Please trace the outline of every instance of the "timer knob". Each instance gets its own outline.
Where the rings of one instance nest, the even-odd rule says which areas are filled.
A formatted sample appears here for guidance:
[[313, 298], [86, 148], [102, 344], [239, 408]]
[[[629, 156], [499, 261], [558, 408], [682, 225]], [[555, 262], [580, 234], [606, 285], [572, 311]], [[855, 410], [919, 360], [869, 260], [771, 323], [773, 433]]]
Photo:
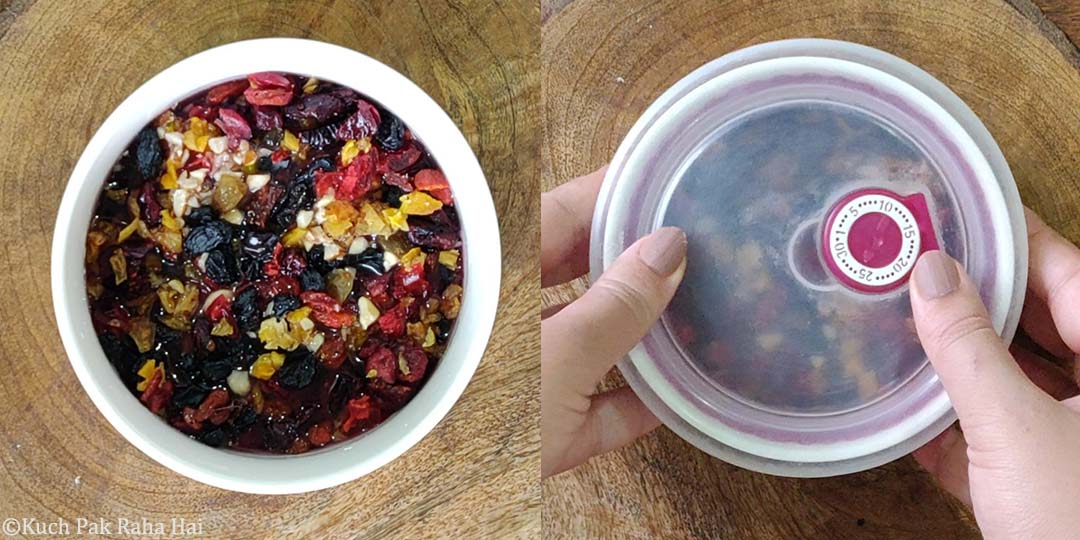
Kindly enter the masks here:
[[937, 242], [932, 227], [925, 197], [919, 192], [904, 197], [885, 189], [862, 189], [850, 193], [839, 200], [829, 212], [822, 228], [821, 245], [826, 266], [836, 279], [849, 288], [866, 293], [882, 293], [894, 290], [905, 284], [917, 258], [924, 251], [937, 249]]

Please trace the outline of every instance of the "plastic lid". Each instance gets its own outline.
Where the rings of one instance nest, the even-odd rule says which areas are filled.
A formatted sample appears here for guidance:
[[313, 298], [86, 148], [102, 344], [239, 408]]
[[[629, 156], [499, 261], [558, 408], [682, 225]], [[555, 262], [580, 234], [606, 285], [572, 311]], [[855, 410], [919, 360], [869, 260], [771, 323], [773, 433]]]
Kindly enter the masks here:
[[1022, 303], [1027, 254], [1022, 212], [1011, 174], [985, 129], [959, 99], [926, 73], [886, 53], [847, 43], [823, 40], [796, 40], [752, 47], [712, 62], [676, 84], [645, 112], [621, 146], [605, 180], [593, 227], [592, 271], [594, 279], [629, 245], [654, 229], [672, 224], [686, 230], [689, 242], [687, 275], [664, 316], [619, 368], [649, 407], [679, 434], [710, 453], [746, 468], [794, 476], [824, 476], [869, 468], [903, 455], [929, 440], [954, 420], [950, 404], [915, 335], [907, 292], [907, 279], [919, 253], [941, 248], [965, 265], [983, 296], [998, 331], [1011, 340]]

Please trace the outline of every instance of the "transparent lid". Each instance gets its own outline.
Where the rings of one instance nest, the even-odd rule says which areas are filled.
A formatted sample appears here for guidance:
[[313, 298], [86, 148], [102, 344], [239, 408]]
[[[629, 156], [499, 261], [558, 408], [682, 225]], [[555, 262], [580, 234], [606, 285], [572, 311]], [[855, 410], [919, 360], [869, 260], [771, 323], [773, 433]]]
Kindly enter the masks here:
[[677, 225], [689, 235], [686, 278], [659, 323], [621, 366], [630, 383], [657, 414], [684, 437], [723, 459], [754, 469], [801, 476], [836, 474], [880, 464], [929, 439], [952, 421], [950, 405], [914, 333], [906, 280], [920, 252], [941, 248], [965, 265], [979, 289], [999, 330], [1011, 337], [1018, 313], [1016, 227], [1022, 216], [1011, 175], [995, 170], [966, 127], [944, 107], [915, 86], [863, 61], [801, 55], [764, 58], [689, 76], [657, 101], [629, 134], [609, 170], [593, 226], [593, 277], [636, 239], [662, 226]]

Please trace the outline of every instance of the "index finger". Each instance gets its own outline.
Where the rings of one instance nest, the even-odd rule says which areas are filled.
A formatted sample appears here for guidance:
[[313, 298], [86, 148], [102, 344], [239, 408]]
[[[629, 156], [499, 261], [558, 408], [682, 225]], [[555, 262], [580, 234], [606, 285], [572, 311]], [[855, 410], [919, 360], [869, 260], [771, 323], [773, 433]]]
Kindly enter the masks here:
[[569, 281], [586, 273], [588, 269], [589, 240], [593, 211], [607, 166], [561, 185], [541, 195], [541, 287], [547, 287]]
[[1065, 344], [1074, 352], [1080, 350], [1080, 318], [1075, 317], [1075, 306], [1080, 300], [1080, 250], [1074, 245], [1050, 227], [1034, 212], [1025, 208], [1029, 240], [1029, 290], [1046, 304], [1058, 333]]

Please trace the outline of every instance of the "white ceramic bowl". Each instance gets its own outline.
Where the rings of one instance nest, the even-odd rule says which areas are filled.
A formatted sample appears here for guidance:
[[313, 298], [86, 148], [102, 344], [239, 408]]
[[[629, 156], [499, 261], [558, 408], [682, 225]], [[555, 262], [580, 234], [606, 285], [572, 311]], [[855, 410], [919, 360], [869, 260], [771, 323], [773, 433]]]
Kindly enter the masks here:
[[[169, 468], [192, 479], [229, 490], [269, 494], [295, 493], [330, 487], [358, 478], [401, 455], [434, 428], [459, 398], [480, 361], [494, 324], [501, 274], [501, 251], [494, 205], [481, 168], [461, 132], [438, 104], [406, 77], [374, 59], [343, 47], [307, 40], [272, 38], [233, 43], [199, 53], [166, 69], [142, 85], [116, 108], [91, 139], [72, 172], [59, 209], [52, 246], [52, 290], [55, 313], [62, 340], [75, 372], [92, 401], [119, 432], [144, 453]], [[84, 281], [85, 240], [95, 201], [111, 167], [140, 129], [179, 100], [221, 82], [261, 71], [280, 71], [308, 75], [350, 87], [374, 99], [394, 113], [420, 138], [443, 170], [453, 190], [461, 223], [465, 257], [464, 296], [460, 314], [445, 353], [425, 385], [404, 408], [368, 433], [342, 443], [296, 456], [262, 455], [213, 448], [194, 441], [153, 415], [126, 389], [102, 351], [92, 327]]]

